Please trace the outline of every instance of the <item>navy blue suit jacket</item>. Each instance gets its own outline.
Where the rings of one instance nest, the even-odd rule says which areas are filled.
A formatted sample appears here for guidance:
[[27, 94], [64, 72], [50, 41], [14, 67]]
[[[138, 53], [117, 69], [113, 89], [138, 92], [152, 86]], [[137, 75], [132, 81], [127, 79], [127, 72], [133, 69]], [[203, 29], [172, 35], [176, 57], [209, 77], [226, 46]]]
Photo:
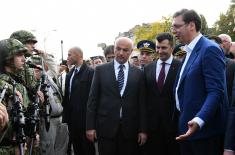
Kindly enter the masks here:
[[[205, 122], [204, 126], [190, 137], [187, 139], [190, 140], [206, 138], [223, 134], [224, 130], [225, 117], [226, 113], [227, 97], [226, 89], [225, 70], [224, 54], [222, 51], [216, 44], [206, 38], [202, 36], [197, 43], [192, 52], [186, 65], [181, 77], [178, 90], [178, 95], [180, 108], [179, 127], [179, 134], [185, 133], [188, 129], [187, 123], [195, 117], [199, 117]], [[178, 84], [180, 70], [176, 80], [175, 87]]]

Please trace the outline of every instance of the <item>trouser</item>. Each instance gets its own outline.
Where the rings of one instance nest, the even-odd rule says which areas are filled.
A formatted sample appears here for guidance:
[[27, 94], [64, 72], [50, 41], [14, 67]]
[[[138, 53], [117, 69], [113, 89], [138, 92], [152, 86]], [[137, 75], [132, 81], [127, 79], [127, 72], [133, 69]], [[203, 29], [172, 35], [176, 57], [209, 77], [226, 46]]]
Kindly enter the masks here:
[[179, 149], [179, 145], [175, 138], [176, 137], [174, 133], [167, 132], [162, 130], [157, 130], [153, 131], [150, 131], [148, 135], [148, 139], [145, 145], [145, 151], [147, 154], [148, 155], [156, 155], [154, 154], [161, 155], [179, 155], [180, 153]]
[[223, 136], [216, 136], [218, 137], [213, 137], [204, 139], [188, 141], [187, 140], [183, 141], [180, 142], [180, 149], [181, 155], [222, 155], [223, 153]]
[[126, 138], [123, 133], [122, 128], [122, 124], [120, 121], [119, 127], [117, 133], [115, 137], [111, 138], [99, 137], [98, 135], [98, 145], [99, 155], [138, 155], [138, 149], [137, 136], [136, 134], [136, 138]]

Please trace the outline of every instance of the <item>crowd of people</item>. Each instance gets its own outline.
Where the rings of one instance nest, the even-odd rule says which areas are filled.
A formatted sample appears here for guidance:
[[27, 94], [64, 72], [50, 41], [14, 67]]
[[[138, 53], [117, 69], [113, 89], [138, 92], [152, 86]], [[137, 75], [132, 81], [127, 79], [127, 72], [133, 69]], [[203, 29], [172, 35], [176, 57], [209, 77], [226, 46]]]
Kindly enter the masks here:
[[[39, 154], [44, 155], [144, 155], [235, 155], [235, 75], [235, 63], [233, 55], [230, 51], [232, 39], [227, 33], [216, 36], [204, 36], [200, 33], [201, 25], [200, 16], [193, 10], [183, 9], [176, 12], [173, 17], [171, 32], [164, 32], [157, 34], [155, 42], [148, 40], [142, 40], [138, 42], [136, 48], [132, 40], [126, 37], [120, 37], [116, 39], [114, 45], [107, 46], [104, 50], [104, 56], [94, 56], [88, 61], [84, 60], [82, 48], [76, 46], [69, 48], [67, 59], [60, 64], [56, 64], [53, 56], [44, 51], [35, 48], [37, 41], [36, 37], [29, 31], [21, 30], [13, 32], [9, 38], [0, 41], [0, 154], [7, 155]], [[179, 42], [176, 46], [175, 39]], [[138, 52], [134, 52], [137, 48]]]

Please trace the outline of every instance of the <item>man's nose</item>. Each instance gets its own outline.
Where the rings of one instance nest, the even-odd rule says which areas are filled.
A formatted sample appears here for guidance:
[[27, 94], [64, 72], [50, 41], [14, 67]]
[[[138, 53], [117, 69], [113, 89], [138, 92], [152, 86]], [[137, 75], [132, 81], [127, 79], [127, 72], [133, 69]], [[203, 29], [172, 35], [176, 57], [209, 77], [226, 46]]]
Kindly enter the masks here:
[[26, 60], [25, 56], [23, 54], [23, 59], [22, 57], [24, 63]]
[[121, 55], [123, 55], [124, 51], [121, 49], [119, 53]]

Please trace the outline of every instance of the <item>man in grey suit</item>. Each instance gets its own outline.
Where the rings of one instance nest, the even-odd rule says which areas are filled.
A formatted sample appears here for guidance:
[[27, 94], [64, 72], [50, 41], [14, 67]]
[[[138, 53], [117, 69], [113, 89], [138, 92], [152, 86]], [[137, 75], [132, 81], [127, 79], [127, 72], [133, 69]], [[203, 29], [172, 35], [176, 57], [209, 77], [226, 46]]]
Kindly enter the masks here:
[[96, 67], [92, 83], [88, 101], [87, 114], [87, 137], [90, 141], [94, 141], [97, 137], [98, 143], [99, 155], [137, 155], [138, 144], [143, 145], [146, 141], [147, 137], [145, 133], [146, 131], [146, 123], [145, 100], [145, 90], [143, 73], [136, 67], [129, 64], [128, 59], [133, 49], [133, 42], [129, 38], [121, 37], [116, 40], [114, 50], [115, 58], [112, 62]]

